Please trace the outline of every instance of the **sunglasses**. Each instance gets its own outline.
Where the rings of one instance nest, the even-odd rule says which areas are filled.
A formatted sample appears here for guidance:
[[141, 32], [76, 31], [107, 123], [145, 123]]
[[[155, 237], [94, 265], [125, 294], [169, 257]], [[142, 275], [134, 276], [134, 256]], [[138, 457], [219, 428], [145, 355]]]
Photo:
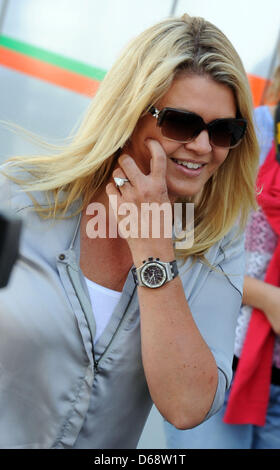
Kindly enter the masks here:
[[191, 112], [167, 107], [162, 109], [161, 111], [154, 107], [150, 107], [149, 111], [157, 120], [157, 125], [160, 127], [162, 135], [168, 139], [182, 143], [188, 143], [194, 140], [205, 128], [208, 132], [210, 143], [214, 146], [231, 149], [239, 145], [245, 133], [247, 125], [247, 120], [240, 118], [226, 118], [214, 120], [207, 124], [204, 121], [198, 114]]

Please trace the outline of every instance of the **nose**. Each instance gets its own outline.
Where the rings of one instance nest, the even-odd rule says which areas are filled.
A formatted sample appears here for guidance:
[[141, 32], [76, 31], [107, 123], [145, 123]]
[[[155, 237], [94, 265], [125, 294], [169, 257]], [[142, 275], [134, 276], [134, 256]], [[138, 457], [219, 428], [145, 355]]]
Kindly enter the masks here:
[[195, 152], [199, 155], [201, 155], [209, 153], [212, 151], [212, 147], [210, 141], [208, 131], [205, 129], [200, 132], [200, 133], [195, 139], [188, 143], [184, 144], [186, 148], [186, 149], [191, 150]]

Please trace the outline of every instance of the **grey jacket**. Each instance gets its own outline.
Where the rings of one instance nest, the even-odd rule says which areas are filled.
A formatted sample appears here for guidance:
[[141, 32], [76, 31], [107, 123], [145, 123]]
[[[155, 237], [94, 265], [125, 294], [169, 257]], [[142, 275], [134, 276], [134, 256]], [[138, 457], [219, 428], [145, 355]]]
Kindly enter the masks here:
[[[107, 327], [94, 347], [95, 321], [87, 289], [79, 265], [80, 216], [76, 216], [63, 220], [44, 220], [35, 213], [31, 199], [14, 184], [1, 175], [0, 180], [1, 201], [5, 201], [5, 207], [24, 219], [24, 228], [20, 245], [20, 258], [14, 267], [8, 286], [0, 291], [0, 448], [30, 448], [34, 449], [61, 448], [135, 448], [152, 405], [141, 360], [139, 305], [131, 270], [128, 275], [120, 300]], [[232, 376], [231, 369], [236, 321], [241, 303], [244, 269], [244, 254], [243, 237], [234, 239], [234, 230], [209, 250], [208, 259], [212, 265], [218, 266], [228, 275], [223, 275], [201, 263], [196, 263], [190, 268], [191, 259], [183, 266], [178, 267], [192, 314], [217, 363], [219, 374], [219, 382], [214, 401], [207, 418], [221, 407]], [[35, 193], [35, 197], [42, 204], [47, 204], [44, 193]]]

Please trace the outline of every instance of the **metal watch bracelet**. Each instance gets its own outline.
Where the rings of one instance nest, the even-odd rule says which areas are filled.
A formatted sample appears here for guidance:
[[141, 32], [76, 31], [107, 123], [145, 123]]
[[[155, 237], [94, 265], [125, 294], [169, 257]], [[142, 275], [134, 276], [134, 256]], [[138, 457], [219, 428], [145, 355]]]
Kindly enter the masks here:
[[[138, 268], [134, 267], [132, 268], [132, 272], [134, 279], [136, 285], [149, 287], [154, 288], [159, 287], [169, 281], [173, 280], [178, 274], [178, 269], [176, 260], [169, 262], [164, 262], [157, 258], [150, 257], [146, 260], [144, 260], [142, 265]], [[165, 271], [165, 275], [162, 281], [155, 285], [155, 284], [149, 282], [145, 282], [141, 274], [145, 270], [150, 266], [160, 266], [160, 269]]]

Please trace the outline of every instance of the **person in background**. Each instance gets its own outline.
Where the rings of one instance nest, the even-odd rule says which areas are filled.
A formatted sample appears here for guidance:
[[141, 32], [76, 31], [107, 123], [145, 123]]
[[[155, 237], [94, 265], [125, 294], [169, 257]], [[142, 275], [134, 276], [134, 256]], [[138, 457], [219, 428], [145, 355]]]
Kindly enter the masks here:
[[277, 106], [280, 100], [280, 66], [278, 66], [266, 95], [267, 104], [254, 109], [255, 122], [260, 148], [260, 168], [257, 181], [258, 203], [258, 210], [252, 213], [246, 229], [246, 274], [244, 282], [242, 307], [237, 322], [233, 368], [236, 371], [231, 388], [227, 393], [223, 408], [214, 416], [194, 429], [183, 431], [176, 430], [166, 422], [165, 427], [168, 448], [229, 449], [280, 449], [280, 248], [279, 244], [280, 226], [280, 160], [276, 153], [280, 140], [275, 131], [280, 126], [274, 126]]
[[[179, 429], [192, 428], [211, 416], [221, 407], [231, 380], [234, 337], [237, 315], [241, 304], [244, 273], [244, 245], [243, 232], [248, 215], [255, 203], [254, 183], [258, 159], [258, 145], [253, 123], [253, 108], [247, 76], [238, 54], [224, 34], [207, 20], [186, 15], [181, 18], [169, 18], [149, 28], [132, 41], [103, 80], [79, 130], [69, 146], [50, 155], [16, 158], [2, 166], [1, 198], [12, 211], [23, 217], [25, 224], [20, 249], [20, 259], [14, 269], [8, 287], [0, 291], [0, 447], [5, 448], [122, 448], [135, 448], [153, 402], [166, 420]], [[152, 203], [159, 208], [163, 205], [173, 216], [174, 203], [194, 203], [194, 243], [183, 247], [172, 235], [172, 216], [170, 235], [164, 233], [162, 216], [156, 238], [150, 229], [144, 236], [126, 233], [124, 207], [133, 207], [140, 216], [143, 205]], [[99, 217], [97, 231], [93, 216], [97, 212]]]

